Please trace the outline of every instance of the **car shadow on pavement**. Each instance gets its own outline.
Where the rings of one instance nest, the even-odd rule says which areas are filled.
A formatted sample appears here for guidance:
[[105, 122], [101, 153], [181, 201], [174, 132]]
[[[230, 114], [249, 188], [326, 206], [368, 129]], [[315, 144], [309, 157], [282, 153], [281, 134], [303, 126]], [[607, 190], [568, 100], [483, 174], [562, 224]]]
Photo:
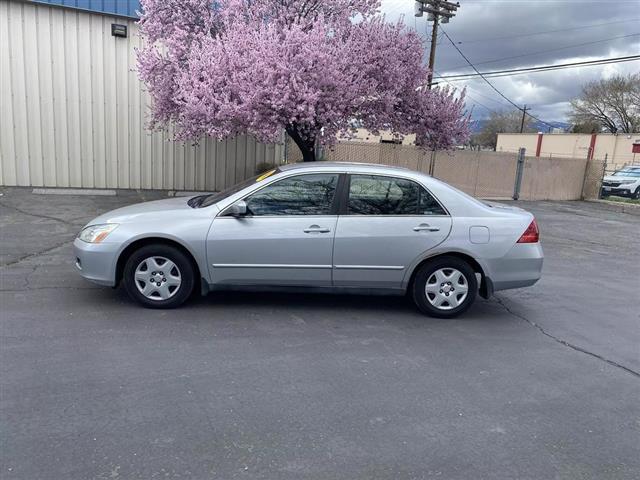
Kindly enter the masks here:
[[[231, 316], [238, 317], [255, 316], [266, 317], [303, 316], [345, 321], [351, 318], [363, 318], [399, 321], [405, 320], [410, 323], [457, 322], [479, 322], [495, 324], [510, 323], [515, 317], [493, 298], [488, 300], [478, 297], [470, 309], [459, 317], [452, 320], [433, 318], [421, 314], [409, 296], [378, 296], [316, 293], [252, 292], [226, 291], [224, 292], [212, 292], [205, 296], [194, 294], [187, 302], [177, 309], [164, 311], [175, 313], [175, 317], [185, 321], [212, 320], [219, 316]], [[82, 295], [100, 295], [100, 303], [112, 301], [126, 308], [143, 312], [154, 311], [140, 306], [127, 295], [123, 288], [113, 289], [93, 289], [84, 291]]]

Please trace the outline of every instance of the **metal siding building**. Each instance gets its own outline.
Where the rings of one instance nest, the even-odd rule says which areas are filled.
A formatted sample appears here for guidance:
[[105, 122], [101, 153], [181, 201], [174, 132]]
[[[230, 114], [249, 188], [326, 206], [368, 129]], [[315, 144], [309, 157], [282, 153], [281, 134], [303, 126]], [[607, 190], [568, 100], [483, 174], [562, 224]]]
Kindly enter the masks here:
[[86, 10], [136, 18], [138, 17], [137, 12], [141, 10], [140, 1], [136, 0], [30, 0], [36, 2], [69, 7]]
[[[135, 47], [140, 45], [135, 19], [23, 0], [0, 0], [0, 184], [8, 186], [30, 186], [207, 190], [219, 190], [254, 174], [256, 164], [262, 162], [276, 163], [282, 158], [281, 145], [264, 145], [247, 136], [225, 141], [205, 139], [194, 145], [169, 141], [170, 133], [151, 132], [144, 129], [149, 99], [135, 73]], [[67, 1], [54, 3], [104, 5], [104, 10], [120, 5], [128, 14], [139, 6], [133, 1]], [[111, 35], [111, 23], [127, 24], [128, 38], [119, 38]]]

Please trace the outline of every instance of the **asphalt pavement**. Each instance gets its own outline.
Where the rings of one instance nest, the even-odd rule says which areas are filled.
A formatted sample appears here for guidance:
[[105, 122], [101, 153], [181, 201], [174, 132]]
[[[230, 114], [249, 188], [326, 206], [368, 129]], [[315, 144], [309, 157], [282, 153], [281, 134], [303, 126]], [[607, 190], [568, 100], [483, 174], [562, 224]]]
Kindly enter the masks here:
[[581, 202], [517, 202], [538, 217], [546, 259], [542, 280], [532, 288], [503, 292], [488, 301], [479, 300], [465, 316], [449, 321], [423, 317], [406, 298], [326, 295], [215, 293], [172, 311], [142, 310], [123, 291], [91, 285], [74, 272], [70, 243], [84, 223], [100, 213], [122, 205], [167, 196], [164, 192], [119, 192], [118, 196], [33, 195], [29, 189], [3, 189], [0, 201], [0, 478], [5, 479], [345, 479], [636, 479], [640, 477], [640, 217], [608, 211], [598, 204]]

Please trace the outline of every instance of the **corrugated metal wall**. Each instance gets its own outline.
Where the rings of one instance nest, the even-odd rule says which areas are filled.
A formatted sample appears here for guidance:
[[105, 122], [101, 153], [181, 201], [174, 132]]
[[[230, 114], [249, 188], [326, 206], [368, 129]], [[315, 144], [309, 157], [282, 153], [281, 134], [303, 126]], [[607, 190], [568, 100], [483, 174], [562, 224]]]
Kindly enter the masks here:
[[[144, 129], [149, 98], [133, 70], [135, 63], [134, 48], [140, 44], [135, 21], [15, 0], [1, 0], [0, 9], [0, 184], [26, 186], [215, 190], [221, 189], [254, 174], [256, 164], [262, 162], [276, 163], [282, 156], [282, 146], [260, 144], [248, 136], [222, 142], [206, 139], [195, 145], [170, 142], [166, 133], [150, 133]], [[111, 37], [111, 23], [126, 23], [130, 29], [128, 38]]]

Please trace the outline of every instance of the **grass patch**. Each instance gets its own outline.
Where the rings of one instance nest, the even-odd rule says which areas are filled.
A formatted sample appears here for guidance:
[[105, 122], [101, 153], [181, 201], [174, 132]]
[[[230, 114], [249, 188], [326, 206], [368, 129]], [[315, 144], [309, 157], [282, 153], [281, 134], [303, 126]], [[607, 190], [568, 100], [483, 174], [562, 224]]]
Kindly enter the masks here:
[[640, 199], [636, 200], [629, 198], [612, 195], [612, 196], [605, 197], [601, 198], [604, 200], [623, 203], [627, 203], [636, 204], [640, 205]]

